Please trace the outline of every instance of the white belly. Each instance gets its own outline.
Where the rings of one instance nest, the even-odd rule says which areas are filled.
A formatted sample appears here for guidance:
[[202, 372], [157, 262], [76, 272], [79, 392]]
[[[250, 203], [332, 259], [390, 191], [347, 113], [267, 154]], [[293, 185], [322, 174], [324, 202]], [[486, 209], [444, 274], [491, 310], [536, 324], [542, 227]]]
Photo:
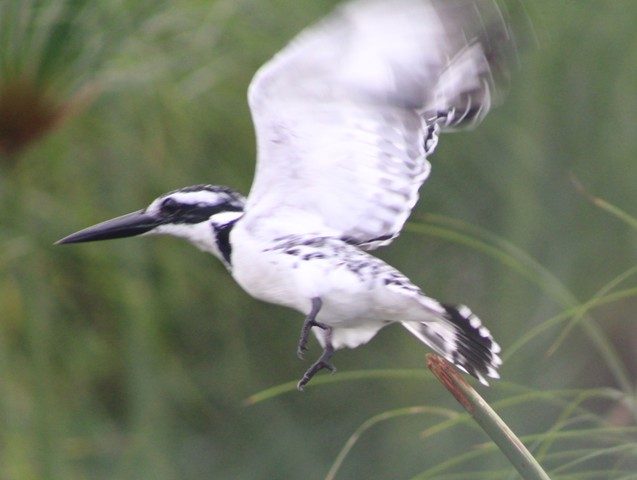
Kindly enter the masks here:
[[[318, 253], [325, 256], [317, 258], [317, 249], [311, 250], [307, 253], [294, 255], [284, 253], [280, 250], [269, 250], [269, 245], [257, 240], [238, 225], [232, 232], [232, 273], [237, 282], [251, 295], [262, 300], [294, 308], [304, 313], [309, 313], [312, 298], [320, 297], [324, 303], [319, 318], [332, 326], [345, 325], [350, 326], [366, 319], [379, 321], [391, 318], [404, 303], [404, 297], [387, 290], [377, 277], [352, 271], [349, 264], [336, 256], [329, 256], [330, 252]], [[361, 252], [359, 253], [387, 268], [391, 268], [375, 258]]]

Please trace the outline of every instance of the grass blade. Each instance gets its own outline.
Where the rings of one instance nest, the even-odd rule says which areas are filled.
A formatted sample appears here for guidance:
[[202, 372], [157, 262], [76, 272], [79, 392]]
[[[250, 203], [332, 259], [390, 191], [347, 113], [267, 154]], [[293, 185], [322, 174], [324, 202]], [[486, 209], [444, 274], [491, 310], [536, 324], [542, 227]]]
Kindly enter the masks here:
[[623, 210], [607, 201], [599, 197], [592, 195], [574, 175], [572, 175], [571, 180], [578, 192], [581, 194], [594, 205], [620, 220], [637, 231], [637, 219]]
[[416, 406], [387, 411], [372, 417], [367, 420], [357, 428], [355, 432], [350, 436], [343, 447], [338, 454], [324, 480], [334, 480], [338, 471], [349, 453], [362, 435], [373, 426], [384, 421], [392, 419], [401, 416], [412, 415], [429, 414], [443, 416], [449, 418], [454, 418], [460, 415], [456, 412], [443, 408], [423, 406]]
[[[551, 346], [547, 351], [546, 356], [552, 356], [567, 337], [570, 332], [584, 317], [586, 313], [586, 308], [583, 304], [581, 310], [571, 319]], [[589, 301], [603, 297], [628, 278], [637, 273], [637, 265], [636, 265], [616, 277], [601, 288], [593, 295]]]
[[[374, 379], [410, 379], [428, 377], [427, 373], [421, 369], [376, 369], [374, 370], [362, 370], [346, 372], [341, 372], [337, 375], [324, 375], [315, 377], [309, 387], [317, 386], [322, 384], [335, 383], [343, 381]], [[246, 406], [251, 406], [289, 392], [298, 392], [297, 387], [298, 381], [294, 380], [265, 389], [252, 395], [244, 400], [243, 404]]]

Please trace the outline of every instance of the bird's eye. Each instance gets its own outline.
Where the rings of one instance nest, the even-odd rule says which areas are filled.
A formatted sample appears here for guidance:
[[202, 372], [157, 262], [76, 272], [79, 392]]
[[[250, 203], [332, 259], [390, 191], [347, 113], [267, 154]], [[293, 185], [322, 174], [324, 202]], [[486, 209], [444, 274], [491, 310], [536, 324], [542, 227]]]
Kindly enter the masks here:
[[171, 197], [168, 197], [161, 202], [160, 208], [162, 213], [168, 215], [176, 213], [179, 207], [179, 203]]

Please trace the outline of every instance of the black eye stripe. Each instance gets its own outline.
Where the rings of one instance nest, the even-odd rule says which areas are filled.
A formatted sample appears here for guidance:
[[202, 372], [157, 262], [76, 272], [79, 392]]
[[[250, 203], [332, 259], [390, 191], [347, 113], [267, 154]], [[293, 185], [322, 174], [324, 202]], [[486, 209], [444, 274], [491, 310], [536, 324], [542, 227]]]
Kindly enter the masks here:
[[162, 214], [173, 214], [179, 211], [180, 205], [174, 198], [168, 197], [161, 202], [160, 209]]
[[165, 210], [162, 202], [161, 214], [165, 217], [167, 223], [182, 224], [194, 224], [202, 222], [206, 220], [211, 216], [217, 213], [228, 211], [242, 211], [244, 208], [233, 205], [227, 203], [223, 203], [215, 205], [201, 204], [180, 204], [171, 202], [169, 207]]

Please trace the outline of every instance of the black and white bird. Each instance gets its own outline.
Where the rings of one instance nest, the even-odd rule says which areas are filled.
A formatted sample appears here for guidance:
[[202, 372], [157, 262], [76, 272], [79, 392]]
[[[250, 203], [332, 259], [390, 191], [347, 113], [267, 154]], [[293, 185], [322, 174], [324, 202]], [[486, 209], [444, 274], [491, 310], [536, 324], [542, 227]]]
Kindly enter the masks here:
[[334, 370], [331, 360], [335, 350], [365, 344], [384, 326], [397, 322], [437, 353], [487, 385], [487, 377], [498, 378], [500, 348], [477, 316], [465, 305], [447, 305], [427, 296], [398, 270], [365, 252], [390, 243], [399, 233], [418, 199], [418, 190], [431, 171], [427, 158], [436, 146], [439, 133], [475, 126], [484, 118], [501, 90], [499, 80], [505, 77], [513, 40], [497, 5], [490, 0], [358, 0], [346, 4], [301, 34], [257, 72], [249, 88], [249, 102], [257, 134], [258, 156], [253, 186], [247, 199], [228, 187], [200, 185], [183, 188], [160, 196], [146, 208], [79, 231], [57, 242], [65, 244], [133, 236], [162, 234], [181, 237], [219, 258], [242, 288], [255, 298], [292, 308], [306, 315], [296, 351], [301, 358], [306, 350], [310, 331], [314, 333], [324, 351], [297, 384], [301, 390], [320, 369]]

